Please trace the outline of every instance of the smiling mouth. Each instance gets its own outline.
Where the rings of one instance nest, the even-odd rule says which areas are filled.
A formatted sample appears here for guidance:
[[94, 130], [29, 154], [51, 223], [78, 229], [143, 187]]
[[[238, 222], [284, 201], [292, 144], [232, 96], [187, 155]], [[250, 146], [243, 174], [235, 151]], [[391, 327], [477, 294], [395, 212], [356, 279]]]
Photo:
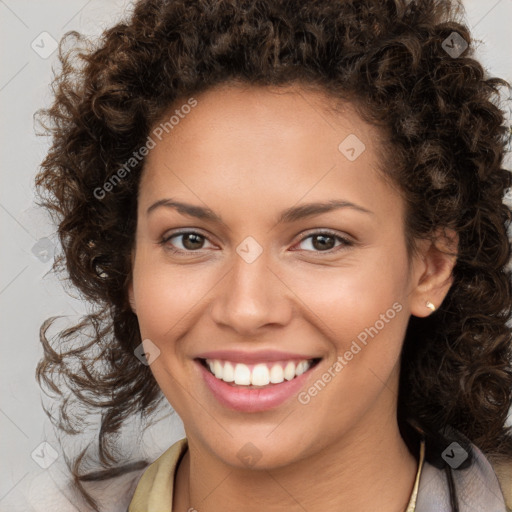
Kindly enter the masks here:
[[261, 389], [282, 383], [286, 381], [290, 381], [310, 370], [318, 364], [321, 358], [306, 359], [300, 360], [290, 360], [267, 362], [263, 362], [255, 364], [247, 364], [230, 361], [215, 359], [203, 359], [199, 358], [198, 360], [202, 366], [218, 379], [234, 387], [253, 388]]

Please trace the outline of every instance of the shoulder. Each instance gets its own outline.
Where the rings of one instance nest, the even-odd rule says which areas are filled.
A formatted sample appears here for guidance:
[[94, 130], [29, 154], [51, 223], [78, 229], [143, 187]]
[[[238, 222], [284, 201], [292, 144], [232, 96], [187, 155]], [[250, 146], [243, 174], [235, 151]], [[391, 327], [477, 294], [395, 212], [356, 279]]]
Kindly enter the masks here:
[[[472, 466], [464, 470], [454, 470], [453, 473], [458, 496], [463, 503], [482, 504], [482, 510], [487, 510], [486, 506], [492, 503], [496, 511], [512, 512], [512, 460], [502, 460], [490, 462], [478, 448], [472, 444], [474, 459]], [[137, 512], [148, 509], [150, 504], [163, 512], [172, 512], [173, 485], [176, 469], [181, 458], [188, 448], [187, 438], [183, 438], [174, 444], [149, 466], [145, 470], [135, 484], [134, 491], [129, 507], [128, 512]], [[446, 484], [445, 472], [431, 465], [425, 461], [422, 469], [416, 511], [430, 511], [449, 510], [449, 491]]]
[[[82, 485], [87, 492], [98, 504], [102, 512], [136, 512], [149, 510], [148, 503], [159, 503], [163, 498], [163, 503], [169, 503], [172, 507], [172, 486], [175, 471], [181, 456], [187, 449], [187, 439], [182, 439], [165, 451], [161, 456], [148, 466], [140, 468], [140, 464], [136, 463], [132, 468], [125, 466], [121, 474], [105, 479], [94, 479], [90, 481], [83, 481]], [[72, 508], [51, 508], [57, 512], [77, 511], [84, 512], [94, 512], [94, 509], [90, 507], [73, 483], [71, 481], [60, 490], [61, 501], [65, 499]], [[164, 508], [157, 506], [157, 510], [164, 512]], [[170, 502], [168, 497], [165, 493], [170, 493]]]
[[[84, 499], [72, 480], [67, 467], [57, 462], [47, 469], [39, 472], [32, 471], [0, 502], [0, 511], [5, 512], [95, 512], [93, 508]], [[136, 470], [101, 481], [88, 481], [82, 483], [84, 488], [97, 502], [102, 512], [126, 512], [135, 488], [143, 470]]]
[[503, 494], [506, 502], [507, 508], [512, 511], [512, 460], [500, 460], [502, 461], [491, 462], [492, 466], [497, 477]]
[[181, 458], [188, 448], [188, 443], [186, 437], [176, 442], [149, 466], [145, 470], [137, 484], [134, 494], [129, 506], [128, 512], [138, 512], [149, 509], [149, 505], [156, 509], [167, 512], [171, 512], [173, 493], [173, 486], [176, 469]]
[[[496, 461], [492, 464], [475, 444], [470, 444], [472, 455], [472, 464], [464, 468], [455, 468], [451, 470], [455, 491], [462, 511], [471, 510], [501, 512], [512, 512], [512, 461]], [[442, 469], [426, 462], [421, 474], [416, 511], [421, 512], [435, 512], [451, 510], [451, 501], [446, 468]], [[471, 504], [471, 508], [467, 507]]]

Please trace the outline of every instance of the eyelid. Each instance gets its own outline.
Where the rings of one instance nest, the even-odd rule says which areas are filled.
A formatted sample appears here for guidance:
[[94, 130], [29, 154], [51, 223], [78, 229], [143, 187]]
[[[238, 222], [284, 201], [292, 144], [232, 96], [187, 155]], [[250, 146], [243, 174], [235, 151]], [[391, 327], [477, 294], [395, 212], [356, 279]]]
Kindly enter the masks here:
[[344, 236], [336, 232], [329, 229], [319, 229], [313, 229], [302, 235], [298, 242], [294, 245], [299, 245], [305, 240], [315, 235], [327, 235], [333, 238], [337, 239], [342, 242], [341, 244], [336, 246], [331, 249], [324, 251], [318, 251], [304, 250], [309, 253], [322, 254], [331, 254], [339, 250], [352, 246], [354, 246], [356, 242], [348, 236]]
[[174, 231], [164, 234], [157, 243], [167, 249], [173, 252], [184, 254], [190, 254], [199, 253], [204, 249], [199, 249], [194, 251], [190, 250], [185, 250], [174, 247], [169, 242], [172, 238], [187, 234], [194, 234], [198, 235], [202, 237], [212, 245], [216, 245], [211, 241], [209, 236], [202, 232], [202, 230], [198, 228], [184, 228]]
[[[328, 250], [323, 251], [303, 250], [309, 253], [322, 254], [331, 254], [340, 250], [346, 249], [348, 247], [354, 246], [356, 242], [348, 236], [344, 236], [330, 229], [316, 228], [308, 231], [302, 235], [298, 242], [294, 244], [294, 247], [300, 244], [305, 240], [315, 235], [327, 235], [342, 242], [342, 243]], [[216, 245], [210, 240], [209, 236], [203, 233], [201, 229], [195, 228], [183, 228], [163, 235], [158, 243], [163, 246], [166, 247], [172, 238], [187, 234], [196, 234], [202, 237], [212, 245]], [[195, 250], [185, 250], [177, 248], [169, 244], [169, 250], [176, 253], [189, 254], [200, 253], [203, 249], [203, 248]], [[291, 249], [294, 250], [302, 250], [300, 249]]]

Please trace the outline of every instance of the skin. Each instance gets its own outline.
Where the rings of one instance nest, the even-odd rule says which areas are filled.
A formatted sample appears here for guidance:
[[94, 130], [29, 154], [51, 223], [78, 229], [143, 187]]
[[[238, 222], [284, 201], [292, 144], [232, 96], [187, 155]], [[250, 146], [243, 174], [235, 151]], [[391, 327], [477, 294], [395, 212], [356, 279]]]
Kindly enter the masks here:
[[[398, 192], [379, 174], [379, 142], [385, 143], [376, 128], [363, 122], [348, 104], [335, 114], [328, 110], [329, 98], [320, 93], [291, 86], [281, 89], [251, 86], [223, 85], [196, 96], [198, 103], [148, 154], [139, 190], [138, 219], [129, 298], [139, 321], [142, 339], [150, 339], [161, 352], [150, 367], [161, 389], [183, 421], [189, 446], [176, 474], [173, 510], [211, 512], [230, 510], [307, 511], [343, 510], [395, 512], [406, 509], [418, 467], [416, 455], [410, 453], [399, 433], [396, 416], [400, 353], [410, 315], [422, 317], [432, 314], [425, 304], [428, 299], [439, 307], [449, 289], [454, 258], [441, 253], [442, 242], [418, 241], [418, 254], [408, 260], [404, 231], [404, 203]], [[273, 410], [249, 413], [236, 412], [219, 404], [204, 384], [193, 357], [212, 349], [280, 350], [323, 357], [304, 387], [305, 391], [347, 351], [358, 334], [374, 324], [396, 302], [403, 308], [306, 406], [293, 397]], [[372, 212], [367, 214], [349, 206], [287, 223], [276, 223], [282, 211], [292, 206], [331, 200], [346, 200]], [[210, 209], [223, 219], [224, 224], [180, 214], [175, 208], [160, 207], [147, 214], [148, 207], [165, 197]], [[355, 161], [349, 161], [337, 148], [349, 134], [355, 134], [367, 147]], [[250, 265], [236, 253], [237, 246], [250, 235], [264, 250]], [[315, 237], [301, 238], [327, 230], [354, 242], [350, 246], [335, 238], [328, 253], [314, 245]], [[195, 246], [179, 235], [162, 245], [157, 242], [181, 228], [191, 228], [203, 236]], [[236, 455], [250, 441], [262, 457], [250, 468]], [[189, 252], [181, 255], [171, 253], [170, 246]]]

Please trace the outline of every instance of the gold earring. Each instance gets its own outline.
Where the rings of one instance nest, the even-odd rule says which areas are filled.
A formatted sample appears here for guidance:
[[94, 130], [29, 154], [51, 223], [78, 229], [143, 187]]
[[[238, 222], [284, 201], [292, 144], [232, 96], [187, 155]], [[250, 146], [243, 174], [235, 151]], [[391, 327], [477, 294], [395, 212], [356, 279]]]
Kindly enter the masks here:
[[425, 304], [425, 306], [431, 310], [433, 313], [436, 309], [436, 308], [434, 304], [432, 302], [428, 301]]

